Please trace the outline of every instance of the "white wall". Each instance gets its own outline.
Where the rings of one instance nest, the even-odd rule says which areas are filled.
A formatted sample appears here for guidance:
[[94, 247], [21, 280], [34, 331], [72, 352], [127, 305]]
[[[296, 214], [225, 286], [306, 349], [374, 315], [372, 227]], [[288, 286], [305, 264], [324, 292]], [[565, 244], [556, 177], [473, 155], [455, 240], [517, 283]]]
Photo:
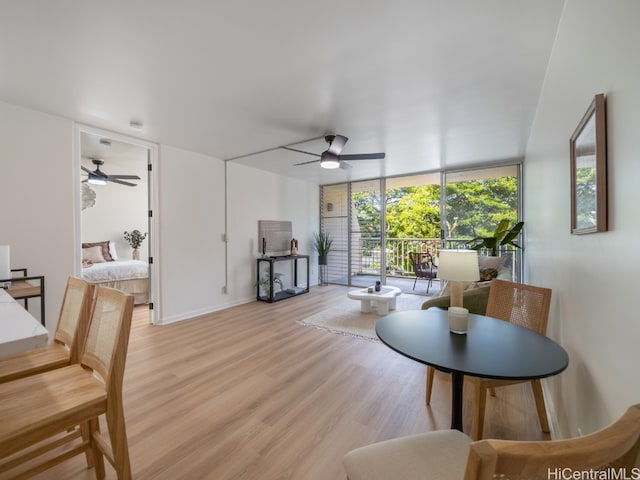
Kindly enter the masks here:
[[[254, 299], [257, 219], [292, 220], [294, 234], [300, 241], [300, 253], [310, 252], [310, 238], [318, 223], [318, 187], [237, 165], [229, 165], [229, 196], [228, 293], [222, 292], [225, 285], [225, 190], [224, 161], [208, 156], [161, 144], [158, 162], [158, 196], [159, 250], [156, 254], [160, 278], [159, 323], [168, 323], [189, 318]], [[13, 267], [28, 267], [30, 274], [45, 275], [47, 328], [54, 332], [67, 277], [74, 274], [74, 259], [79, 253], [74, 251], [74, 170], [73, 147], [74, 125], [71, 120], [0, 102], [0, 197], [5, 202], [0, 210], [0, 244], [10, 244]], [[35, 300], [30, 303], [32, 312], [38, 317], [39, 303]], [[311, 263], [317, 278], [316, 262]]]
[[317, 231], [319, 223], [319, 189], [317, 185], [272, 174], [229, 162], [228, 167], [229, 189], [229, 295], [233, 302], [241, 302], [255, 299], [256, 267], [256, 259], [259, 255], [258, 220], [292, 221], [292, 236], [299, 240], [299, 253], [309, 255], [310, 275], [310, 284], [317, 284], [317, 257], [312, 250], [311, 245], [313, 231]]
[[[635, 0], [567, 0], [527, 150], [525, 163], [526, 277], [528, 282], [553, 288], [553, 297], [548, 334], [563, 343], [570, 356], [570, 364], [565, 372], [546, 383], [556, 411], [562, 436], [575, 436], [579, 428], [584, 434], [610, 423], [630, 405], [640, 401], [640, 379], [638, 345], [640, 337], [640, 316], [636, 300], [640, 253], [637, 245], [640, 234], [640, 223], [637, 211], [640, 203], [640, 164], [638, 158], [638, 127], [640, 123], [640, 63], [638, 59], [640, 3]], [[607, 97], [609, 181], [609, 232], [578, 236], [570, 234], [569, 138], [596, 93], [605, 93]]]
[[[72, 148], [73, 124], [69, 120], [0, 102], [0, 202], [0, 244], [9, 244], [11, 249], [11, 264], [13, 268], [28, 268], [29, 275], [45, 275], [46, 328], [51, 332], [55, 329], [61, 300], [68, 276], [73, 274], [74, 245], [73, 218]], [[30, 311], [39, 318], [39, 300], [29, 301]]]
[[[227, 164], [228, 190], [228, 228], [227, 261], [225, 262], [225, 165], [223, 161], [207, 156], [162, 145], [160, 153], [160, 262], [162, 284], [161, 323], [168, 323], [184, 319], [255, 299], [255, 260], [258, 256], [257, 243], [257, 223], [259, 219], [293, 221], [293, 235], [300, 239], [300, 253], [309, 252], [311, 233], [318, 223], [318, 187], [232, 163]], [[225, 263], [229, 276], [225, 279]]]
[[160, 233], [159, 265], [161, 280], [161, 323], [168, 323], [213, 311], [226, 305], [227, 300], [222, 291], [224, 284], [224, 244], [221, 237], [224, 232], [224, 165], [222, 161], [211, 157], [163, 145], [160, 149], [159, 157]]

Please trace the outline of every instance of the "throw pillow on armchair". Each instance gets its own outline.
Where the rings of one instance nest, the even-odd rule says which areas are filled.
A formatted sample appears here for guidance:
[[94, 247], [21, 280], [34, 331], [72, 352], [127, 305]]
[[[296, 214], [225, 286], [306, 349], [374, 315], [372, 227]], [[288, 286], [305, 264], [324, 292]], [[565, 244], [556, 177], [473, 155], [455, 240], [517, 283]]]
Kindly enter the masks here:
[[[463, 291], [463, 306], [468, 309], [470, 313], [485, 315], [489, 294], [490, 282], [486, 282], [480, 286]], [[432, 307], [447, 308], [450, 306], [450, 295], [444, 295], [425, 301], [421, 308], [425, 310]]]

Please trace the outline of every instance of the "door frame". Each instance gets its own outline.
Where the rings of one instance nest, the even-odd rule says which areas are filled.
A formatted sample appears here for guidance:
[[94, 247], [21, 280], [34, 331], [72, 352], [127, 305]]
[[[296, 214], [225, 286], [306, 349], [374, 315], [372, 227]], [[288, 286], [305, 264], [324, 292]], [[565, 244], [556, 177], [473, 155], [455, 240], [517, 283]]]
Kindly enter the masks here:
[[[74, 185], [80, 185], [81, 179], [81, 134], [84, 133], [106, 137], [121, 142], [136, 145], [147, 149], [150, 168], [148, 172], [148, 205], [149, 217], [148, 228], [150, 241], [148, 246], [149, 256], [153, 260], [149, 265], [149, 303], [153, 305], [149, 310], [149, 323], [158, 324], [161, 317], [160, 279], [158, 261], [157, 263], [160, 242], [158, 221], [159, 215], [158, 189], [159, 185], [158, 174], [158, 157], [159, 151], [158, 144], [134, 137], [103, 129], [79, 123], [74, 123], [73, 140], [73, 169], [72, 176]], [[74, 216], [73, 223], [74, 249], [74, 263], [73, 267], [74, 275], [81, 277], [81, 248], [82, 242], [81, 235], [82, 231], [81, 216], [81, 197], [80, 188], [74, 188], [73, 193]]]

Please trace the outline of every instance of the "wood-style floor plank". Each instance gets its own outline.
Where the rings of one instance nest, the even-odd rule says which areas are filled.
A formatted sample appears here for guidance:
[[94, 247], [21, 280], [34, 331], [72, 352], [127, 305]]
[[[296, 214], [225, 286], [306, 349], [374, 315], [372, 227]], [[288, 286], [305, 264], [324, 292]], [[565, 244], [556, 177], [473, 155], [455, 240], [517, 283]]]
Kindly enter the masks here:
[[[296, 321], [329, 307], [346, 295], [346, 287], [312, 287], [311, 293], [273, 304], [255, 302], [167, 326], [149, 326], [144, 308], [135, 309], [124, 383], [124, 406], [134, 479], [297, 480], [345, 480], [341, 457], [351, 449], [380, 440], [437, 429], [448, 428], [450, 420], [449, 376], [436, 374], [431, 407], [424, 406], [425, 368], [378, 343], [302, 326]], [[527, 384], [499, 390], [497, 397], [488, 399], [485, 435], [499, 438], [535, 439], [546, 438], [539, 428], [532, 394]], [[81, 455], [36, 478], [82, 480], [95, 478]], [[465, 401], [465, 430], [470, 432], [471, 406]], [[116, 478], [107, 463], [107, 479]]]

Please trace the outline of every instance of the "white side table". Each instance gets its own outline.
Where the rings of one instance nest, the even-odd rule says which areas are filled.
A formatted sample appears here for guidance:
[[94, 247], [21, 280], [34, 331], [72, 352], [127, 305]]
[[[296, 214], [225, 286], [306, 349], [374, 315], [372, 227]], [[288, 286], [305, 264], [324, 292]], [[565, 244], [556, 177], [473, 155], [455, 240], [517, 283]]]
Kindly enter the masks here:
[[391, 286], [383, 286], [379, 292], [368, 293], [368, 289], [358, 289], [349, 291], [347, 295], [348, 298], [361, 301], [361, 311], [364, 313], [370, 313], [373, 307], [378, 315], [385, 315], [389, 313], [389, 310], [395, 310], [396, 306], [396, 297], [400, 295], [401, 291], [399, 288]]

